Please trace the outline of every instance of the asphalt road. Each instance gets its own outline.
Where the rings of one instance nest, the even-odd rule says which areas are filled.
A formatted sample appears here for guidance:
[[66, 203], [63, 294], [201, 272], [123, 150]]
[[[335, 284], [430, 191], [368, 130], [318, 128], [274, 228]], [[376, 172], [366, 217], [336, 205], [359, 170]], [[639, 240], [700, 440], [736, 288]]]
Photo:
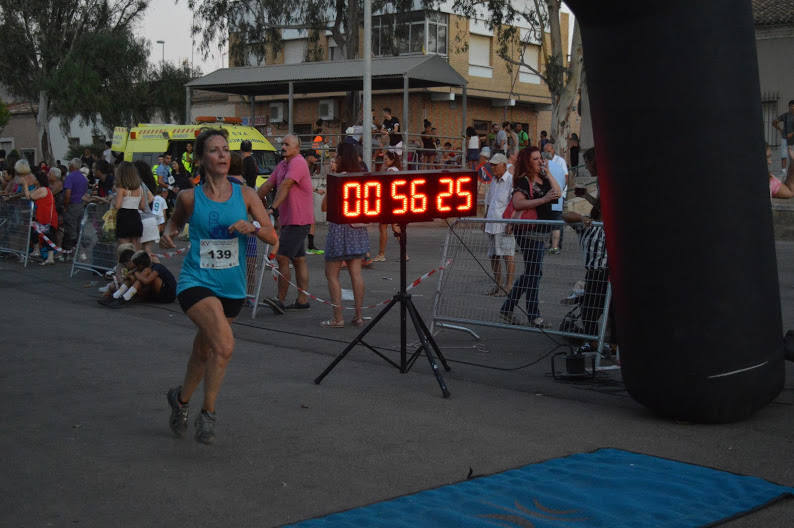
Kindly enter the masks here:
[[[466, 479], [470, 467], [477, 475], [497, 472], [545, 459], [607, 447], [621, 448], [764, 478], [794, 486], [794, 364], [788, 362], [786, 388], [777, 400], [743, 422], [724, 425], [699, 425], [659, 419], [627, 396], [616, 370], [587, 382], [559, 382], [550, 378], [548, 354], [553, 345], [546, 337], [485, 328], [480, 343], [461, 332], [442, 330], [437, 338], [454, 369], [445, 376], [453, 397], [444, 400], [426, 362], [420, 358], [412, 372], [402, 375], [366, 349], [357, 348], [318, 386], [312, 381], [355, 334], [355, 329], [329, 330], [318, 327], [331, 309], [316, 304], [306, 312], [275, 316], [264, 309], [254, 321], [246, 308], [235, 326], [237, 345], [218, 404], [218, 441], [213, 447], [170, 436], [165, 390], [180, 383], [195, 329], [177, 306], [137, 305], [118, 310], [105, 309], [95, 302], [100, 279], [83, 272], [70, 279], [65, 266], [24, 268], [11, 260], [0, 262], [0, 330], [4, 367], [0, 372], [0, 451], [4, 456], [0, 488], [0, 526], [276, 526]], [[409, 279], [437, 266], [444, 229], [427, 225], [411, 229]], [[794, 242], [778, 244], [784, 326], [794, 327]], [[794, 525], [794, 501], [788, 500], [725, 525], [731, 527], [782, 527]], [[388, 298], [396, 286], [398, 264], [391, 260], [365, 272], [369, 302]], [[369, 340], [396, 358], [398, 317], [390, 313]], [[428, 318], [435, 284], [433, 278], [413, 291], [420, 311]], [[311, 257], [311, 289], [326, 297], [321, 257]], [[178, 270], [178, 259], [167, 263]]]

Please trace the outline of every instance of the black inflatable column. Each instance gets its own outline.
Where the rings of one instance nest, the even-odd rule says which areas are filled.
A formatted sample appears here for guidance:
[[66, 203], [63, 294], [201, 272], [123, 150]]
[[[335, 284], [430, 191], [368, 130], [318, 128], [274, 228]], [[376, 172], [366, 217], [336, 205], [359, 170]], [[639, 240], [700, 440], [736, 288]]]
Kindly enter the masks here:
[[726, 422], [745, 418], [772, 400], [782, 389], [784, 374], [780, 302], [762, 130], [759, 80], [750, 0], [715, 0], [617, 1], [569, 0], [581, 25], [583, 48], [616, 307], [623, 376], [628, 391], [637, 401], [666, 416], [701, 422]]

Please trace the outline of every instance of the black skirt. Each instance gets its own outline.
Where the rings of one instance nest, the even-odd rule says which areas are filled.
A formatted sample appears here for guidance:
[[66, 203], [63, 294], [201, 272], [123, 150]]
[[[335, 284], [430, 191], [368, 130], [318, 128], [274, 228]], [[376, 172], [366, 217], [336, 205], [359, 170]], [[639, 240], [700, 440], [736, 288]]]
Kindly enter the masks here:
[[143, 227], [140, 214], [137, 209], [127, 209], [123, 208], [118, 211], [116, 221], [116, 238], [140, 238], [142, 235]]

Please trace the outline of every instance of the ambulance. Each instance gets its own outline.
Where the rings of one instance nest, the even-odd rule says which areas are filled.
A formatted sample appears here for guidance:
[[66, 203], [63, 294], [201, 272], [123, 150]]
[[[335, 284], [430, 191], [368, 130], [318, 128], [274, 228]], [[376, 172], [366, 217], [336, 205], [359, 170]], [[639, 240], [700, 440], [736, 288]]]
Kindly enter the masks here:
[[280, 155], [268, 140], [254, 127], [242, 125], [240, 118], [224, 117], [197, 117], [195, 124], [182, 125], [166, 124], [141, 124], [128, 130], [126, 127], [115, 127], [111, 149], [115, 152], [122, 152], [124, 161], [134, 162], [141, 159], [151, 166], [156, 165], [158, 156], [167, 152], [175, 159], [181, 159], [188, 143], [192, 143], [204, 128], [221, 128], [227, 130], [230, 150], [239, 152], [241, 142], [247, 140], [251, 142], [253, 155], [257, 162], [259, 173], [257, 185], [261, 184], [274, 169], [279, 160]]

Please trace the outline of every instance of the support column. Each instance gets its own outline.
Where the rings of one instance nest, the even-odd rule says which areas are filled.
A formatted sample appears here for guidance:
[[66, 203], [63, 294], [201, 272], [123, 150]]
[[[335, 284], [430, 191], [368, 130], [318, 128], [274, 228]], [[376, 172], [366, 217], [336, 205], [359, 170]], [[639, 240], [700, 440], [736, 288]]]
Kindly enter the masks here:
[[363, 154], [364, 163], [372, 170], [372, 133], [371, 129], [372, 99], [372, 90], [371, 86], [372, 70], [371, 31], [371, 0], [364, 0], [364, 19], [363, 60], [364, 64], [363, 83], [363, 101], [362, 124]]
[[465, 142], [466, 135], [467, 121], [467, 84], [464, 84], [462, 88], [462, 136], [464, 139], [464, 143], [462, 146], [463, 158], [462, 162], [462, 166], [466, 166], [466, 155], [468, 146]]
[[293, 133], [293, 114], [294, 84], [291, 80], [289, 83], [288, 114], [288, 133], [291, 134]]
[[250, 98], [250, 126], [254, 127], [255, 121], [255, 95], [251, 95]]
[[185, 87], [186, 92], [186, 114], [184, 124], [190, 124], [192, 120], [191, 121], [192, 101], [192, 91], [190, 87]]
[[[759, 76], [751, 0], [671, 0], [659, 2], [569, 0], [569, 4], [580, 22], [612, 283], [614, 294], [623, 379], [628, 392], [638, 401], [664, 416], [698, 422], [727, 422], [744, 419], [774, 399], [782, 390], [785, 373], [778, 278], [764, 149], [764, 139], [759, 126], [761, 113]], [[639, 182], [652, 183], [649, 191], [640, 190]]]
[[403, 112], [401, 123], [401, 131], [403, 139], [402, 160], [403, 169], [407, 168], [407, 157], [409, 141], [407, 134], [409, 130], [408, 121], [409, 123], [409, 78], [406, 73], [403, 78]]

